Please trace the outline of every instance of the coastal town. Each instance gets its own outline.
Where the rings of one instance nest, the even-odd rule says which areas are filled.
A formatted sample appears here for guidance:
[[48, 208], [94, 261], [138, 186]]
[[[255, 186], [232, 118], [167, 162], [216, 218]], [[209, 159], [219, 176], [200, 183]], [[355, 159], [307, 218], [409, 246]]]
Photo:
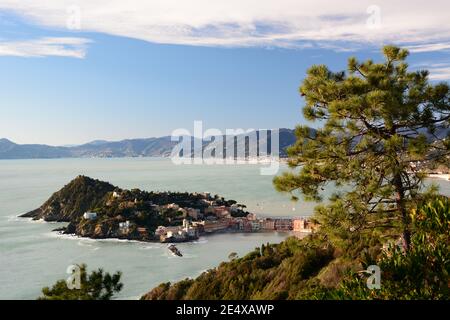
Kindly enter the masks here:
[[180, 226], [169, 227], [159, 226], [156, 232], [156, 236], [158, 236], [161, 242], [183, 242], [197, 239], [203, 235], [208, 235], [220, 232], [291, 232], [298, 234], [312, 233], [316, 226], [306, 218], [301, 217], [297, 218], [283, 218], [279, 217], [271, 218], [258, 218], [254, 213], [249, 213], [246, 217], [238, 218], [233, 217], [229, 214], [223, 214], [228, 208], [219, 207], [213, 209], [217, 209], [217, 216], [210, 216], [206, 219], [201, 219], [198, 221], [193, 221], [187, 218], [183, 220], [183, 224]]
[[291, 218], [288, 217], [284, 218], [279, 217], [271, 218], [258, 218], [255, 214], [251, 213], [247, 217], [239, 218], [235, 218], [230, 216], [192, 222], [184, 218], [182, 226], [167, 227], [161, 226], [156, 230], [156, 234], [162, 243], [169, 242], [183, 242], [197, 239], [202, 235], [208, 235], [220, 232], [242, 232], [246, 233], [257, 232], [292, 232], [296, 235], [300, 236], [308, 233], [312, 233], [317, 227], [305, 217]]
[[150, 242], [175, 243], [192, 241], [197, 239], [201, 236], [224, 232], [240, 232], [244, 233], [267, 232], [281, 232], [292, 233], [301, 237], [316, 230], [317, 226], [306, 217], [275, 217], [259, 216], [248, 211], [246, 205], [240, 204], [236, 201], [206, 192], [199, 193], [158, 191], [145, 191], [138, 189], [125, 190], [106, 182], [83, 176], [78, 176], [60, 190], [56, 192], [40, 207], [21, 216], [37, 220], [65, 222], [69, 225], [54, 230], [62, 233], [95, 239], [103, 239], [112, 238]]
[[[131, 194], [127, 191], [113, 191], [111, 200], [106, 203], [110, 206], [116, 201], [122, 201], [121, 207], [126, 199], [125, 206], [130, 209], [141, 207], [145, 205], [160, 216], [167, 216], [170, 212], [169, 225], [158, 225], [154, 231], [131, 220], [119, 222], [119, 237], [128, 237], [136, 232], [140, 239], [158, 241], [165, 243], [175, 243], [196, 240], [201, 236], [224, 232], [241, 232], [245, 233], [264, 232], [291, 232], [295, 235], [301, 236], [312, 232], [318, 227], [306, 217], [259, 217], [255, 214], [245, 211], [245, 206], [237, 204], [233, 201], [226, 201], [216, 195], [214, 196], [207, 192], [203, 193], [194, 193], [190, 198], [192, 207], [180, 205], [176, 203], [156, 204], [150, 201], [143, 203], [138, 197], [129, 202]], [[83, 216], [84, 220], [95, 222], [99, 218], [96, 212], [86, 212]], [[142, 215], [143, 211], [134, 214]], [[166, 193], [163, 198], [167, 197]]]

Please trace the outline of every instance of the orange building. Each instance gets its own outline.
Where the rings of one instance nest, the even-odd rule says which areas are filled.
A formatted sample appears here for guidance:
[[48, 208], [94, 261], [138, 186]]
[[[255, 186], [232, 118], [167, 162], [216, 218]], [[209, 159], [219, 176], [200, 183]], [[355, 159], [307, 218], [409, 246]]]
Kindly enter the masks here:
[[317, 227], [317, 226], [307, 219], [305, 218], [299, 218], [293, 220], [293, 231], [295, 232], [310, 233], [314, 231]]

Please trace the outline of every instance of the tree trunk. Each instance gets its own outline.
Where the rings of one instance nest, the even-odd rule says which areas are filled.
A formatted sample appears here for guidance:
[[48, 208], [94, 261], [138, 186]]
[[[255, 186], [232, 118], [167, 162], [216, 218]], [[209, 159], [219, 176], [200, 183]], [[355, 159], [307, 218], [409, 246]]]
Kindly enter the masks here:
[[404, 188], [400, 173], [396, 173], [394, 177], [394, 185], [396, 189], [396, 205], [399, 212], [402, 218], [403, 229], [402, 232], [402, 245], [405, 252], [409, 251], [410, 247], [411, 240], [411, 236], [409, 228], [409, 219], [407, 209], [405, 203], [405, 195]]

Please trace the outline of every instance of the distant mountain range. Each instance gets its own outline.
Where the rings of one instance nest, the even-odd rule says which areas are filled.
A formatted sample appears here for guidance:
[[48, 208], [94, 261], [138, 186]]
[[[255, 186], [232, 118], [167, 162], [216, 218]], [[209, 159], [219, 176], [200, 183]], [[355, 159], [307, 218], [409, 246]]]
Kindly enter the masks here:
[[[113, 142], [101, 140], [97, 140], [86, 144], [75, 146], [54, 146], [35, 144], [17, 144], [7, 139], [0, 139], [0, 159], [42, 159], [65, 158], [104, 158], [137, 157], [169, 157], [173, 149], [178, 143], [177, 141], [172, 141], [170, 136], [163, 136], [165, 137], [141, 139], [130, 139]], [[287, 148], [295, 143], [296, 139], [294, 130], [290, 129], [279, 129], [277, 133], [279, 137], [279, 153], [281, 157], [285, 157]], [[246, 135], [236, 135], [236, 142], [241, 145], [246, 145], [246, 154], [255, 155], [262, 151], [254, 144], [246, 143], [244, 139]], [[449, 135], [450, 128], [438, 128], [433, 136], [424, 129], [418, 131], [424, 133], [430, 141], [443, 138]], [[217, 141], [213, 139], [213, 141], [204, 141], [197, 144], [202, 147], [206, 154], [211, 154], [207, 150], [220, 149], [223, 141]], [[271, 145], [271, 138], [256, 130], [260, 147], [266, 145], [270, 151]], [[235, 152], [230, 147], [232, 144], [230, 137], [225, 137], [227, 140], [226, 147], [223, 151], [228, 157]], [[312, 127], [310, 130], [315, 131]], [[195, 139], [191, 137], [192, 141]]]
[[[54, 146], [35, 144], [17, 144], [7, 139], [0, 139], [0, 159], [41, 159], [64, 158], [95, 158], [130, 157], [166, 157], [170, 156], [173, 149], [178, 143], [171, 140], [170, 135], [165, 137], [141, 139], [130, 139], [114, 142], [99, 140], [77, 146]], [[295, 142], [295, 135], [293, 130], [289, 129], [279, 129], [279, 138], [280, 156], [286, 155], [286, 148]], [[268, 139], [261, 134], [260, 143], [271, 143], [270, 138]], [[203, 146], [213, 147], [217, 142], [213, 142], [208, 143], [204, 141]], [[251, 154], [255, 154], [253, 149], [250, 146]], [[242, 135], [237, 138], [242, 139]]]

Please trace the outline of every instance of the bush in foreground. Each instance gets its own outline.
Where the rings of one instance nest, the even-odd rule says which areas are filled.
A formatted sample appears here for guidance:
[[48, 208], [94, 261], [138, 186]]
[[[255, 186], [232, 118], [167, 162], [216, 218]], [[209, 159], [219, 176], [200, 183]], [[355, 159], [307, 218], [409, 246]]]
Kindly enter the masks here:
[[112, 275], [100, 269], [87, 274], [87, 266], [84, 264], [79, 266], [80, 284], [79, 289], [74, 288], [70, 289], [67, 284], [66, 280], [59, 280], [51, 288], [47, 287], [42, 289], [42, 296], [37, 299], [39, 300], [110, 300], [114, 295], [122, 290], [123, 285], [120, 281], [122, 275], [120, 271]]

